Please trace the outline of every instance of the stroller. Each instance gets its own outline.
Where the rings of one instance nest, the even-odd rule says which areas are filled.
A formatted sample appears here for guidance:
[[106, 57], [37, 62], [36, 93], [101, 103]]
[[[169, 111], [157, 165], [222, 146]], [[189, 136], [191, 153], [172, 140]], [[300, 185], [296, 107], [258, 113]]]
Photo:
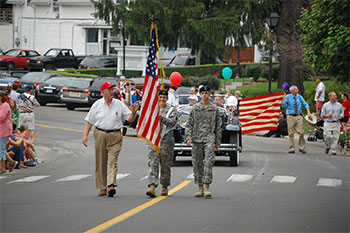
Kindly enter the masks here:
[[324, 121], [323, 119], [319, 121], [315, 124], [315, 129], [312, 131], [307, 139], [309, 141], [314, 141], [316, 142], [319, 138], [319, 140], [323, 140], [323, 127]]

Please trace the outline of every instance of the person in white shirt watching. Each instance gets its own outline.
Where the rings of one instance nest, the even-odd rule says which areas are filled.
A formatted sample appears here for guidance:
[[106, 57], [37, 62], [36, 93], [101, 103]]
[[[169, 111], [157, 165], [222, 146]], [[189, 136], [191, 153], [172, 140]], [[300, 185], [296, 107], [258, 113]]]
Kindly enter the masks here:
[[325, 86], [320, 77], [317, 77], [316, 80], [318, 84], [315, 90], [315, 94], [316, 110], [316, 115], [319, 121], [320, 119], [320, 113], [324, 103], [325, 97]]

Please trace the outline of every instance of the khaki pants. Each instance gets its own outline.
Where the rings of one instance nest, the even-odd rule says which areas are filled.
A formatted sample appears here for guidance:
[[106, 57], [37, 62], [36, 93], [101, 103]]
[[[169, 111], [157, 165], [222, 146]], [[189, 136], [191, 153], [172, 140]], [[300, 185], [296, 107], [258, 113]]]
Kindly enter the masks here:
[[339, 122], [324, 122], [324, 136], [325, 146], [326, 148], [331, 150], [331, 153], [336, 153], [338, 148], [338, 142], [340, 134], [340, 126]]
[[[118, 167], [117, 168], [118, 162], [118, 156], [122, 146], [122, 139], [123, 137], [121, 131], [115, 132], [111, 132], [109, 133], [96, 129], [94, 130], [95, 148], [95, 176], [96, 188], [103, 189], [107, 189], [107, 184], [109, 185], [113, 184], [113, 185], [117, 186], [117, 182], [116, 178]], [[108, 163], [109, 170], [107, 179], [107, 160]]]
[[300, 115], [297, 116], [287, 115], [287, 123], [288, 127], [289, 143], [290, 143], [289, 147], [289, 151], [295, 151], [294, 136], [294, 130], [296, 130], [299, 135], [299, 143], [298, 147], [300, 151], [306, 150], [305, 149], [304, 129], [303, 126], [303, 117]]

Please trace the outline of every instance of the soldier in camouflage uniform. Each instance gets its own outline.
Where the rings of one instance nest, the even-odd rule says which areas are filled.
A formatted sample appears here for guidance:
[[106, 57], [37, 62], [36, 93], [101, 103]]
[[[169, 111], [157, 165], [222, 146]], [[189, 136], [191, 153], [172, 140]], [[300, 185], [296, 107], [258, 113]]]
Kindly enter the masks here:
[[195, 197], [203, 197], [210, 198], [212, 195], [209, 190], [209, 186], [212, 182], [213, 175], [212, 170], [215, 160], [215, 148], [218, 149], [221, 141], [221, 120], [217, 106], [209, 101], [210, 93], [210, 89], [206, 86], [200, 87], [201, 102], [194, 105], [190, 113], [189, 119], [186, 125], [186, 141], [188, 146], [192, 146], [192, 159], [195, 183], [199, 185], [199, 190], [195, 193]]
[[170, 168], [172, 163], [174, 151], [174, 143], [173, 130], [177, 122], [178, 118], [178, 113], [176, 109], [172, 107], [167, 106], [166, 103], [168, 99], [168, 92], [165, 90], [159, 90], [159, 106], [160, 110], [159, 114], [161, 127], [160, 153], [158, 154], [155, 150], [152, 145], [148, 144], [148, 165], [150, 169], [148, 177], [148, 186], [149, 188], [145, 194], [151, 197], [156, 197], [155, 189], [158, 185], [159, 171], [159, 164], [161, 169], [160, 182], [162, 186], [161, 196], [168, 196], [168, 187], [170, 184], [171, 172]]

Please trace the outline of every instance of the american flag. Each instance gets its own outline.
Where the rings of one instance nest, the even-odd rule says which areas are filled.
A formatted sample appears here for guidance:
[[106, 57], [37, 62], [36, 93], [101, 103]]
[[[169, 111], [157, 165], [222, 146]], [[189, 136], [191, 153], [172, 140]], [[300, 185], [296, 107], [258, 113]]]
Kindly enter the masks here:
[[142, 138], [151, 143], [157, 152], [161, 151], [160, 150], [159, 146], [160, 140], [160, 123], [159, 119], [158, 96], [158, 92], [159, 88], [158, 83], [158, 71], [156, 43], [156, 28], [152, 26], [151, 33], [151, 39], [147, 61], [145, 78], [143, 91], [141, 112], [138, 124], [138, 136]]
[[244, 99], [240, 100], [239, 107], [239, 119], [242, 125], [242, 134], [250, 133], [259, 131], [270, 130], [277, 130], [277, 125], [279, 118], [279, 114], [284, 93], [277, 93], [273, 94]]

